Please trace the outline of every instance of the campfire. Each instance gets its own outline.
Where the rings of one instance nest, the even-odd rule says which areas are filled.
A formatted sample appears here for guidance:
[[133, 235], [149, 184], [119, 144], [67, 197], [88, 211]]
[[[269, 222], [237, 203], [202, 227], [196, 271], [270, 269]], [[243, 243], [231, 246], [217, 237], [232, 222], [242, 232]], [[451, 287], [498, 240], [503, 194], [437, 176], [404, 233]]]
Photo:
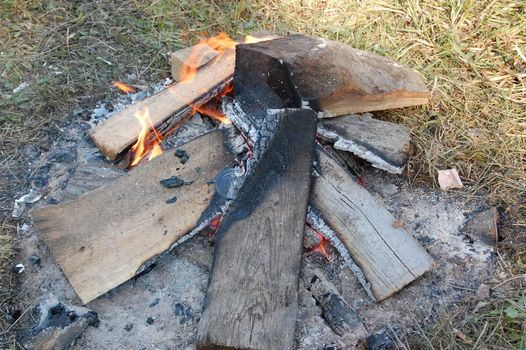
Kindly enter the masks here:
[[[348, 303], [321, 268], [302, 262], [305, 252], [320, 257], [320, 266], [339, 258], [361, 283], [362, 291], [376, 304], [388, 299], [433, 268], [433, 259], [405, 227], [402, 218], [395, 218], [365, 186], [356, 159], [393, 174], [402, 174], [410, 153], [410, 131], [405, 127], [373, 118], [368, 112], [426, 104], [430, 93], [419, 75], [406, 66], [379, 55], [357, 50], [336, 42], [300, 35], [247, 37], [239, 43], [223, 34], [172, 54], [171, 61], [174, 84], [99, 121], [88, 133], [100, 152], [115, 169], [126, 169], [126, 173], [75, 199], [33, 210], [31, 215], [61, 269], [83, 304], [89, 303], [127, 281], [151, 271], [157, 261], [201, 232], [214, 244], [213, 262], [197, 331], [197, 349], [289, 349], [293, 348], [300, 284], [313, 296], [328, 326], [338, 335], [352, 334], [348, 347], [363, 343], [369, 332], [354, 306]], [[188, 142], [171, 145], [173, 136], [182, 132], [196, 114], [210, 118], [212, 130], [190, 135]], [[135, 93], [136, 89], [120, 81], [113, 84], [124, 93]]]

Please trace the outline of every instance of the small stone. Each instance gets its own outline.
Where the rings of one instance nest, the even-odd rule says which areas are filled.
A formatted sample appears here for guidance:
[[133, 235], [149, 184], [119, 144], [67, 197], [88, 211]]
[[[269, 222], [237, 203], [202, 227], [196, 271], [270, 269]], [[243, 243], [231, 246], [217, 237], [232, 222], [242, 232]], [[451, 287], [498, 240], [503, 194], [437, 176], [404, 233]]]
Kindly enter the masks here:
[[153, 318], [152, 317], [148, 317], [146, 321], [147, 324], [150, 325], [151, 325], [155, 322]]
[[170, 198], [165, 201], [167, 204], [171, 204], [176, 202], [177, 201], [177, 197], [175, 196], [174, 196]]
[[155, 298], [149, 305], [149, 307], [152, 307], [156, 305], [160, 302], [160, 299], [159, 298]]
[[476, 294], [477, 297], [481, 299], [488, 299], [490, 296], [490, 292], [491, 290], [490, 286], [485, 284], [481, 284], [478, 288]]
[[124, 329], [128, 332], [130, 332], [133, 328], [134, 327], [133, 323], [129, 323], [125, 325]]
[[29, 261], [33, 266], [37, 265], [40, 266], [41, 260], [42, 259], [38, 256], [34, 254], [29, 257]]
[[161, 185], [167, 188], [176, 188], [184, 185], [188, 185], [193, 183], [193, 181], [188, 181], [180, 178], [176, 176], [172, 176], [172, 177], [159, 181]]
[[462, 182], [459, 176], [458, 172], [456, 168], [451, 168], [453, 169], [442, 170], [438, 170], [438, 180], [440, 188], [445, 191], [449, 189], [456, 188], [462, 188], [463, 186]]

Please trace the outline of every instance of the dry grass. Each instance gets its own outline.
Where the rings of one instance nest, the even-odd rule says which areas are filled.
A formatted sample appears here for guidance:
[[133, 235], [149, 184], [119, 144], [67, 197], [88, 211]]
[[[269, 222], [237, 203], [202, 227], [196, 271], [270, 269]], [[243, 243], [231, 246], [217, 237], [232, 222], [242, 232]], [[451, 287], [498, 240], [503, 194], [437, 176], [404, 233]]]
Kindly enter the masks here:
[[[415, 150], [406, 177], [414, 183], [435, 184], [436, 170], [457, 166], [467, 188], [457, 193], [488, 204], [501, 206], [506, 214], [501, 231], [506, 238], [502, 243], [514, 252], [509, 263], [516, 271], [525, 266], [526, 257], [526, 91], [526, 1], [433, 0], [391, 1], [369, 0], [292, 0], [189, 1], [181, 0], [72, 2], [64, 0], [1, 0], [0, 5], [0, 189], [0, 215], [6, 217], [12, 204], [13, 191], [28, 185], [24, 170], [24, 145], [34, 144], [44, 150], [50, 146], [60, 124], [76, 118], [70, 112], [80, 107], [93, 108], [94, 101], [110, 97], [114, 93], [109, 85], [112, 80], [125, 80], [130, 83], [151, 83], [169, 75], [166, 55], [171, 50], [189, 45], [200, 36], [225, 31], [233, 36], [261, 29], [283, 33], [296, 32], [325, 37], [396, 59], [411, 66], [423, 75], [434, 95], [429, 106], [384, 112], [380, 117], [402, 123], [412, 128]], [[432, 343], [439, 349], [474, 348], [445, 340]], [[0, 242], [1, 260], [7, 263], [10, 249]], [[507, 301], [496, 298], [491, 310], [502, 310]], [[9, 241], [11, 224], [3, 224], [1, 234]], [[464, 316], [460, 315], [450, 321], [451, 327], [458, 327]], [[24, 82], [30, 83], [27, 88], [17, 93], [12, 90]], [[476, 315], [486, 315], [489, 311], [480, 308]]]

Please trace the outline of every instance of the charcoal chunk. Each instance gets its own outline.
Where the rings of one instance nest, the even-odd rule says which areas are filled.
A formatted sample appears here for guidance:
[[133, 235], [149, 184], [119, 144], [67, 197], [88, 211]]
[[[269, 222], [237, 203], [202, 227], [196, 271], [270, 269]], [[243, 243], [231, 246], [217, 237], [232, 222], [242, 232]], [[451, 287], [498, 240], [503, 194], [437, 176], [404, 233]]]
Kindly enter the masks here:
[[181, 149], [177, 149], [175, 152], [175, 156], [179, 158], [181, 163], [184, 164], [189, 160], [189, 155], [186, 151]]
[[176, 188], [184, 185], [188, 185], [193, 183], [193, 181], [191, 181], [185, 180], [176, 176], [171, 177], [160, 181], [160, 184], [167, 188]]

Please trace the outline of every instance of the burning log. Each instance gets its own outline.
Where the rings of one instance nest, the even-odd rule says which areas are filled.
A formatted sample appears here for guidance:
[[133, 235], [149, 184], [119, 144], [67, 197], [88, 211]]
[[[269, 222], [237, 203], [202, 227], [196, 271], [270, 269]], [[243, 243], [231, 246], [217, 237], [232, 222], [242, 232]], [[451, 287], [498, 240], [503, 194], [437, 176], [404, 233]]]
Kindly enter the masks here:
[[352, 48], [340, 43], [317, 38], [312, 38], [301, 35], [291, 35], [277, 39], [253, 44], [241, 44], [236, 47], [236, 69], [234, 79], [235, 96], [241, 100], [248, 98], [243, 96], [247, 91], [262, 90], [271, 90], [276, 97], [267, 108], [282, 108], [279, 101], [284, 101], [286, 107], [301, 107], [307, 105], [316, 110], [325, 111], [324, 117], [328, 117], [424, 104], [428, 102], [429, 91], [419, 75], [408, 67], [382, 56]]
[[408, 284], [429, 270], [432, 266], [432, 259], [418, 242], [409, 234], [397, 225], [394, 217], [373, 197], [349, 175], [343, 167], [326, 153], [321, 147], [317, 147], [317, 154], [319, 158], [319, 176], [315, 179], [311, 196], [311, 202], [320, 212], [326, 222], [337, 232], [339, 237], [365, 275], [377, 300], [383, 300]]
[[363, 115], [349, 115], [336, 118], [323, 120], [318, 129], [318, 134], [329, 141], [334, 142], [334, 148], [354, 153], [355, 155], [372, 163], [373, 166], [392, 173], [400, 174], [405, 166], [409, 157], [410, 143], [410, 131], [406, 126], [374, 119], [371, 114], [365, 114]]
[[198, 331], [198, 349], [292, 349], [297, 309], [299, 275], [302, 257], [302, 241], [310, 184], [313, 145], [316, 128], [316, 114], [308, 109], [291, 112], [283, 112], [274, 116], [278, 121], [275, 133], [254, 169], [245, 181], [223, 220], [217, 236], [213, 267]]
[[171, 53], [170, 58], [171, 70], [172, 78], [176, 81], [181, 81], [185, 76], [185, 72], [192, 71], [196, 71], [207, 64], [212, 60], [217, 57], [219, 53], [210, 46], [204, 42]]
[[234, 70], [234, 54], [233, 49], [225, 52], [221, 58], [214, 61], [214, 63], [200, 69], [193, 79], [188, 80], [175, 84], [163, 91], [136, 103], [121, 111], [116, 113], [90, 131], [90, 136], [100, 150], [108, 160], [115, 160], [119, 154], [132, 145], [136, 140], [142, 129], [141, 125], [138, 121], [136, 115], [149, 111], [152, 126], [156, 128], [160, 134], [166, 133], [178, 125], [192, 114], [195, 109], [203, 105], [222, 91], [231, 80]]
[[[202, 215], [212, 202], [215, 187], [210, 182], [221, 170], [230, 165], [230, 161], [223, 134], [218, 131], [202, 136], [180, 147], [191, 156], [184, 165], [172, 152], [165, 153], [98, 189], [67, 203], [34, 210], [31, 214], [60, 267], [83, 302], [87, 303], [136, 275], [152, 259], [168, 250], [178, 241], [196, 226], [201, 226], [209, 218]], [[192, 180], [194, 183], [176, 188], [166, 188], [158, 182], [171, 176]], [[165, 203], [174, 196], [178, 197], [176, 203]]]

